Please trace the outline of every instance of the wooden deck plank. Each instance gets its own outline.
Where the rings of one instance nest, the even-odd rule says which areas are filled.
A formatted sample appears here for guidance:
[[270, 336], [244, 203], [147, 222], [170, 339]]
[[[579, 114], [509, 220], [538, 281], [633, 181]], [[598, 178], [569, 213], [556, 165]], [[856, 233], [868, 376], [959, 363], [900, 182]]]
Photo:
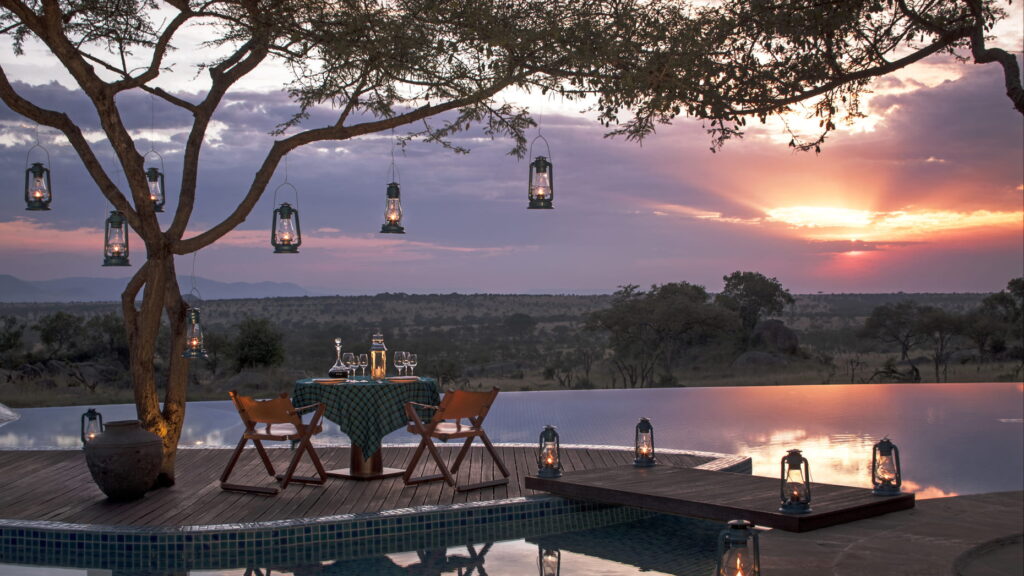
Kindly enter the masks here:
[[[536, 472], [535, 447], [497, 446], [510, 474], [509, 485], [459, 493], [441, 481], [406, 487], [400, 477], [377, 481], [359, 481], [330, 478], [324, 486], [291, 485], [273, 498], [221, 490], [218, 480], [231, 450], [206, 448], [184, 449], [178, 452], [177, 485], [148, 493], [144, 499], [129, 503], [109, 503], [93, 482], [81, 451], [0, 451], [0, 481], [6, 488], [0, 492], [0, 517], [7, 519], [37, 520], [110, 525], [159, 526], [209, 525], [318, 517], [360, 512], [373, 512], [432, 504], [483, 501], [534, 494], [525, 484], [525, 478]], [[460, 482], [472, 483], [499, 477], [500, 472], [483, 446], [474, 446], [459, 475]], [[274, 486], [251, 447], [236, 466], [232, 482]], [[605, 459], [590, 449], [565, 448], [567, 468], [582, 469], [605, 464]], [[324, 447], [316, 449], [328, 469], [343, 466], [349, 461], [348, 447]], [[385, 466], [400, 468], [408, 466], [414, 446], [386, 447]], [[292, 454], [287, 448], [269, 450], [274, 466], [283, 468]], [[453, 461], [460, 443], [438, 446], [449, 466]], [[430, 474], [434, 468], [430, 461], [421, 472]]]
[[794, 516], [779, 512], [778, 479], [662, 465], [644, 469], [626, 465], [608, 469], [595, 469], [567, 472], [560, 478], [553, 479], [533, 477], [526, 478], [525, 486], [565, 497], [638, 507], [659, 512], [724, 521], [740, 518], [748, 520], [758, 525], [798, 532], [806, 531], [914, 507], [914, 494], [906, 494], [890, 497], [875, 497], [869, 489], [812, 483], [812, 512]]

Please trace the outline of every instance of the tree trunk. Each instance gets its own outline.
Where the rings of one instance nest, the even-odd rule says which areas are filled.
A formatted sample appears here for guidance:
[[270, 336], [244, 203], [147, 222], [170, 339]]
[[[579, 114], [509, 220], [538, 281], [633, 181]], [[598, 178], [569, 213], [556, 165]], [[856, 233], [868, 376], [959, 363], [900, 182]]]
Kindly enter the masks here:
[[[122, 295], [122, 306], [130, 353], [130, 371], [138, 418], [145, 429], [160, 436], [163, 442], [164, 458], [154, 488], [174, 485], [176, 452], [185, 417], [185, 396], [188, 378], [188, 361], [183, 358], [186, 307], [181, 297], [175, 274], [173, 255], [151, 255], [129, 283]], [[167, 379], [162, 411], [158, 397], [155, 361], [161, 320], [165, 311], [171, 328], [167, 359]], [[135, 300], [141, 289], [142, 302], [137, 306]]]

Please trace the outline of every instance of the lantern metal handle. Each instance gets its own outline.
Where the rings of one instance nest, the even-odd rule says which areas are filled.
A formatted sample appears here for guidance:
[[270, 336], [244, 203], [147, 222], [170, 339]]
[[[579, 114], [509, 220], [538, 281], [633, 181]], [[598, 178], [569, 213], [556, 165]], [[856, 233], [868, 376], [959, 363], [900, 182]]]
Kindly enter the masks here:
[[548, 142], [544, 136], [539, 133], [531, 142], [529, 152], [529, 157], [533, 159], [533, 148], [534, 144], [538, 139], [543, 140], [547, 151], [547, 156], [546, 156], [549, 160], [553, 160], [551, 153], [550, 146]]
[[151, 156], [149, 155], [154, 155], [159, 159], [160, 165], [160, 172], [165, 173], [164, 161], [162, 157], [156, 150], [151, 148], [151, 150], [146, 153], [143, 158], [145, 164], [146, 160]]
[[278, 205], [277, 201], [277, 197], [278, 193], [281, 189], [285, 187], [289, 187], [292, 191], [294, 195], [295, 201], [295, 207], [297, 211], [299, 207], [299, 198], [298, 191], [296, 187], [286, 180], [286, 181], [276, 187], [274, 191], [274, 198], [273, 205], [276, 206]]
[[36, 148], [42, 149], [46, 156], [46, 164], [49, 168], [51, 164], [49, 153], [47, 149], [43, 146], [37, 142], [33, 146], [29, 148], [26, 158], [26, 169], [30, 166], [31, 162], [31, 157], [32, 151]]

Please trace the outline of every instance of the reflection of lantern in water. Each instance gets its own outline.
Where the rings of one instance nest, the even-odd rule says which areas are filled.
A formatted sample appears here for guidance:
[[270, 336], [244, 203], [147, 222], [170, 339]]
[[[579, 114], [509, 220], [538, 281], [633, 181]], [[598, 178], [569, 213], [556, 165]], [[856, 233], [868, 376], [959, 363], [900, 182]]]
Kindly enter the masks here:
[[871, 470], [872, 474], [873, 494], [883, 496], [893, 496], [901, 493], [902, 477], [898, 448], [885, 436], [884, 438], [874, 445]]
[[110, 215], [105, 222], [104, 266], [129, 266], [128, 225], [124, 216], [118, 211], [111, 211]]
[[743, 520], [733, 520], [728, 523], [728, 527], [720, 533], [718, 541], [717, 565], [714, 574], [718, 576], [760, 576], [758, 535], [750, 522]]
[[98, 434], [102, 432], [104, 428], [102, 415], [92, 407], [81, 416], [81, 438], [83, 445], [95, 439]]
[[648, 418], [641, 418], [635, 429], [635, 452], [634, 465], [640, 467], [647, 467], [652, 466], [656, 463], [654, 447], [653, 432], [653, 427]]
[[551, 478], [560, 477], [562, 468], [560, 461], [560, 445], [559, 436], [554, 426], [547, 425], [541, 433], [539, 438], [538, 451], [538, 477]]
[[560, 550], [555, 548], [546, 548], [539, 545], [538, 572], [540, 576], [560, 576]]
[[807, 513], [811, 511], [810, 505], [811, 499], [810, 478], [808, 461], [802, 455], [800, 450], [794, 449], [788, 451], [781, 461], [781, 480], [780, 495], [781, 503], [780, 512], [795, 514]]

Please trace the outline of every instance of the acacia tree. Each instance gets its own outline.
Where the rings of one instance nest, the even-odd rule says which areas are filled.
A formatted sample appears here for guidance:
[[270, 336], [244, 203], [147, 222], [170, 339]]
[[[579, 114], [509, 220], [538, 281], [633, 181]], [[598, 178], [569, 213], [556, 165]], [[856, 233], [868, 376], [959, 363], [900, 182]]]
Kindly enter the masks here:
[[[816, 148], [843, 114], [859, 115], [858, 98], [871, 78], [889, 73], [938, 52], [968, 49], [976, 61], [1002, 64], [1011, 101], [1024, 114], [1019, 68], [1011, 54], [986, 48], [984, 33], [1006, 14], [992, 1], [889, 0], [783, 0], [777, 2], [734, 0], [697, 8], [668, 0], [463, 0], [368, 0], [361, 2], [301, 0], [0, 0], [0, 29], [20, 55], [27, 42], [41, 44], [66, 71], [92, 105], [107, 142], [92, 142], [66, 111], [49, 109], [24, 97], [0, 65], [0, 98], [13, 112], [64, 134], [106, 200], [122, 214], [146, 247], [146, 260], [122, 292], [122, 310], [130, 347], [132, 380], [138, 414], [145, 427], [163, 437], [165, 457], [157, 485], [173, 484], [176, 447], [184, 417], [188, 364], [182, 357], [186, 307], [177, 283], [173, 258], [209, 246], [242, 223], [259, 200], [283, 155], [297, 148], [320, 141], [342, 141], [421, 122], [445, 113], [441, 124], [413, 134], [451, 147], [450, 136], [477, 123], [491, 136], [511, 136], [516, 155], [525, 152], [524, 131], [533, 124], [524, 109], [494, 99], [508, 87], [558, 92], [568, 98], [593, 97], [598, 118], [615, 133], [638, 139], [683, 113], [705, 120], [715, 148], [742, 131], [746, 120], [785, 113], [793, 103], [811, 100], [823, 127], [820, 135], [791, 143], [802, 148]], [[225, 95], [242, 79], [272, 61], [284, 62], [294, 74], [288, 89], [296, 108], [280, 125], [233, 212], [209, 229], [185, 236], [195, 203], [201, 153], [210, 123]], [[191, 114], [172, 222], [161, 229], [149, 198], [143, 163], [116, 97], [141, 90]], [[200, 26], [209, 41], [200, 46], [187, 46], [189, 56], [201, 59], [202, 82], [192, 84], [198, 95], [173, 92], [160, 80], [174, 65], [172, 55], [183, 34]], [[163, 315], [170, 325], [168, 380], [161, 410], [154, 373], [154, 356]], [[110, 146], [128, 183], [120, 188], [97, 158], [99, 145]], [[306, 126], [312, 109], [325, 104], [337, 111], [332, 124]]]
[[722, 278], [725, 283], [722, 292], [715, 297], [717, 303], [737, 313], [741, 321], [745, 339], [749, 337], [756, 325], [763, 317], [780, 314], [787, 305], [792, 305], [795, 301], [789, 291], [774, 277], [769, 278], [758, 272], [737, 271]]

